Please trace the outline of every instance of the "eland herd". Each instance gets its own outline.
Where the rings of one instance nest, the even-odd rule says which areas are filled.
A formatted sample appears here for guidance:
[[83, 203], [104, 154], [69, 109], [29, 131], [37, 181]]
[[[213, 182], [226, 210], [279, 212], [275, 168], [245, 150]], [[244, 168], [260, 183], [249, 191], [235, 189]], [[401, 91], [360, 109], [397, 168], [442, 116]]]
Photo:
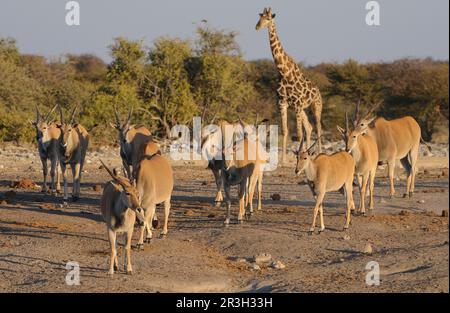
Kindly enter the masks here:
[[[374, 115], [377, 104], [372, 106], [364, 115], [360, 117], [360, 106], [358, 102], [351, 124], [346, 112], [345, 119], [345, 128], [337, 127], [345, 145], [345, 150], [329, 154], [321, 153], [320, 134], [314, 143], [310, 144], [309, 132], [305, 135], [306, 130], [298, 129], [300, 146], [294, 152], [297, 158], [295, 175], [305, 174], [308, 185], [316, 202], [313, 211], [313, 218], [309, 233], [314, 233], [318, 213], [320, 218], [319, 233], [325, 230], [323, 215], [323, 200], [327, 191], [340, 191], [346, 196], [346, 215], [344, 230], [349, 227], [352, 213], [366, 214], [365, 202], [367, 188], [369, 192], [369, 211], [374, 210], [374, 183], [377, 165], [387, 163], [390, 183], [390, 197], [394, 196], [394, 165], [398, 159], [408, 174], [405, 196], [413, 196], [420, 142], [430, 148], [421, 137], [421, 129], [417, 122], [410, 116], [389, 120]], [[122, 121], [114, 105], [114, 122], [109, 125], [117, 130], [123, 173], [116, 168], [111, 170], [103, 161], [99, 161], [112, 179], [104, 185], [100, 208], [106, 224], [111, 250], [109, 269], [111, 275], [118, 270], [116, 233], [124, 233], [126, 238], [125, 251], [126, 272], [132, 274], [131, 255], [131, 244], [133, 232], [136, 222], [140, 228], [137, 247], [142, 250], [145, 243], [151, 243], [153, 225], [157, 221], [155, 211], [158, 204], [164, 204], [164, 223], [161, 236], [167, 236], [174, 177], [170, 161], [166, 158], [147, 127], [132, 125], [132, 109], [130, 109], [126, 121]], [[213, 130], [202, 130], [201, 146], [208, 156], [208, 168], [212, 171], [217, 187], [215, 202], [218, 207], [225, 201], [226, 209], [224, 225], [229, 225], [231, 217], [231, 186], [237, 185], [239, 206], [238, 223], [248, 220], [253, 213], [253, 196], [257, 187], [257, 211], [261, 210], [263, 176], [268, 160], [268, 154], [257, 130], [257, 126], [268, 121], [256, 119], [252, 126], [242, 120], [234, 121], [219, 120]], [[80, 197], [80, 186], [89, 140], [89, 130], [74, 121], [78, 106], [74, 107], [69, 118], [65, 118], [61, 106], [56, 105], [44, 117], [36, 106], [36, 120], [30, 122], [35, 126], [39, 153], [42, 162], [43, 178], [42, 192], [61, 192], [59, 171], [63, 178], [63, 205], [67, 205], [68, 197], [67, 166], [70, 165], [73, 179], [72, 200], [77, 201]], [[259, 22], [259, 27], [269, 27], [269, 33], [274, 32], [273, 19], [275, 15], [268, 8], [260, 16], [264, 23]], [[353, 201], [353, 186], [355, 177], [359, 187], [360, 201], [357, 210]], [[225, 141], [227, 129], [232, 131], [234, 140]], [[51, 183], [49, 191], [47, 180], [49, 161], [51, 166], [50, 171]], [[58, 107], [60, 114], [59, 122], [55, 121], [53, 114]], [[283, 150], [285, 146], [286, 129], [283, 129]], [[291, 99], [287, 95], [283, 101]], [[281, 107], [283, 113], [287, 107]]]

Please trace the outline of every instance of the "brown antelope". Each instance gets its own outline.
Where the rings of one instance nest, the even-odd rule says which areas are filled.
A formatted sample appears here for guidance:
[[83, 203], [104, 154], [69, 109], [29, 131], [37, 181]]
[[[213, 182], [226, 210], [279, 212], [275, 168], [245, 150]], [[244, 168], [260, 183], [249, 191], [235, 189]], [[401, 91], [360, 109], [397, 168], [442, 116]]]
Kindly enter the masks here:
[[362, 118], [358, 118], [355, 129], [356, 132], [365, 133], [375, 141], [377, 145], [379, 162], [387, 162], [390, 184], [390, 197], [393, 197], [395, 193], [394, 184], [394, 173], [396, 160], [399, 159], [407, 174], [407, 179], [406, 192], [402, 197], [411, 196], [414, 194], [415, 177], [417, 169], [417, 163], [419, 151], [419, 146], [421, 142], [425, 144], [430, 151], [430, 146], [422, 139], [420, 126], [413, 117], [408, 116], [392, 120], [387, 120], [382, 117], [371, 116], [378, 104], [373, 106]]
[[[350, 131], [349, 126], [347, 112], [346, 114], [346, 121], [345, 130], [339, 126], [337, 126], [338, 130], [341, 134], [346, 146], [345, 150], [352, 155], [355, 162], [355, 174], [357, 177], [360, 190], [360, 202], [358, 211], [362, 214], [365, 214], [365, 200], [368, 181], [369, 183], [370, 200], [369, 202], [369, 210], [373, 210], [374, 206], [374, 181], [376, 173], [378, 161], [378, 151], [376, 142], [369, 136], [365, 135], [362, 133], [354, 130]], [[356, 127], [356, 118], [353, 122], [353, 126]]]
[[[242, 223], [245, 212], [248, 218], [253, 212], [253, 206], [252, 202], [255, 188], [258, 182], [258, 204], [257, 209], [261, 211], [262, 182], [264, 167], [267, 161], [267, 156], [259, 140], [257, 135], [252, 137], [244, 128], [245, 124], [241, 124], [243, 131], [243, 138], [238, 139], [234, 145], [228, 143], [226, 132], [225, 134], [223, 164], [224, 165], [223, 172], [225, 197], [227, 208], [227, 215], [224, 224], [228, 226], [231, 216], [231, 204], [230, 189], [232, 185], [238, 185], [239, 210], [238, 219], [238, 223]], [[247, 205], [250, 209], [246, 212]]]
[[[60, 130], [54, 122], [50, 119], [52, 114], [56, 107], [56, 104], [46, 115], [45, 117], [42, 117], [37, 106], [36, 107], [36, 121], [29, 121], [36, 128], [36, 137], [38, 144], [39, 155], [42, 163], [43, 175], [43, 181], [42, 192], [47, 192], [48, 188], [47, 186], [48, 164], [48, 160], [50, 160], [51, 167], [50, 171], [51, 181], [51, 185], [50, 189], [51, 193], [55, 192], [60, 192], [60, 180], [58, 166], [59, 159], [58, 148], [58, 142], [60, 135]], [[55, 181], [55, 174], [56, 176], [56, 184]]]
[[80, 184], [84, 163], [89, 141], [89, 137], [88, 132], [82, 125], [74, 123], [74, 116], [78, 106], [73, 109], [68, 122], [65, 121], [61, 107], [59, 105], [61, 124], [57, 125], [61, 132], [59, 139], [59, 157], [63, 179], [64, 189], [63, 203], [67, 206], [68, 194], [67, 177], [66, 168], [68, 164], [70, 164], [73, 178], [73, 186], [72, 197], [73, 201], [77, 201], [80, 196]]
[[[168, 221], [170, 210], [170, 204], [173, 187], [173, 174], [171, 166], [168, 160], [163, 156], [158, 153], [150, 155], [143, 155], [137, 167], [136, 178], [136, 188], [141, 202], [141, 206], [145, 212], [145, 221], [142, 226], [138, 243], [138, 247], [143, 249], [144, 237], [145, 230], [147, 230], [146, 242], [150, 242], [152, 238], [152, 233], [149, 222], [154, 220], [156, 205], [160, 203], [164, 203], [165, 217], [163, 229], [161, 233], [161, 237], [167, 235], [168, 229]], [[152, 151], [156, 149], [143, 149]], [[147, 144], [153, 145], [154, 143], [151, 142]]]
[[313, 233], [315, 229], [317, 215], [320, 211], [320, 226], [319, 233], [324, 231], [325, 227], [323, 219], [323, 201], [326, 192], [340, 190], [343, 186], [345, 192], [347, 205], [346, 222], [344, 226], [344, 230], [349, 228], [351, 217], [351, 211], [355, 208], [352, 193], [352, 187], [355, 167], [355, 163], [350, 154], [344, 151], [338, 152], [330, 155], [322, 154], [313, 157], [312, 150], [317, 141], [313, 145], [306, 149], [302, 149], [303, 143], [303, 139], [299, 150], [294, 152], [297, 156], [297, 162], [295, 170], [296, 176], [304, 171], [310, 188], [316, 201], [314, 209], [312, 224], [309, 231], [309, 235]]
[[100, 159], [100, 161], [113, 180], [106, 183], [101, 199], [101, 211], [106, 225], [111, 251], [109, 267], [109, 274], [112, 275], [118, 270], [117, 245], [117, 233], [124, 233], [126, 239], [124, 259], [124, 266], [127, 274], [132, 274], [131, 255], [131, 244], [136, 216], [142, 222], [145, 220], [142, 208], [140, 207], [140, 203], [137, 191], [130, 181], [130, 180], [113, 172]]
[[150, 132], [145, 126], [136, 126], [131, 124], [132, 110], [130, 108], [127, 119], [123, 124], [121, 121], [116, 106], [114, 106], [114, 110], [116, 122], [115, 124], [111, 123], [109, 124], [118, 131], [120, 148], [120, 154], [125, 171], [129, 179], [135, 179], [135, 174], [134, 167], [136, 167], [138, 163], [139, 156], [138, 156], [141, 146], [145, 145], [147, 142], [153, 140]]

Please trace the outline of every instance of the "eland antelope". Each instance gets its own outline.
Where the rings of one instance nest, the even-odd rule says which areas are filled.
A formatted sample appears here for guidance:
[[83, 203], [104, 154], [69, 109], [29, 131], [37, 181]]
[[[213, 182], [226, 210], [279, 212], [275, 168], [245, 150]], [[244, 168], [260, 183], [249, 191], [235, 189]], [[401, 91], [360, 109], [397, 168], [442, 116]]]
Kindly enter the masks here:
[[135, 172], [134, 168], [137, 166], [139, 158], [139, 152], [146, 143], [152, 140], [151, 132], [144, 126], [136, 126], [131, 123], [132, 111], [133, 113], [132, 107], [129, 111], [127, 119], [123, 124], [121, 121], [116, 107], [114, 104], [114, 110], [116, 123], [110, 123], [110, 125], [118, 131], [120, 148], [120, 154], [125, 172], [129, 179], [135, 179]]
[[421, 142], [425, 144], [430, 151], [431, 147], [421, 138], [421, 129], [419, 125], [413, 117], [408, 116], [392, 120], [387, 120], [382, 117], [378, 117], [371, 115], [378, 105], [376, 104], [361, 118], [357, 119], [355, 130], [356, 132], [366, 134], [376, 142], [378, 150], [378, 156], [379, 162], [387, 162], [390, 184], [390, 197], [393, 197], [395, 193], [394, 184], [394, 173], [396, 160], [399, 160], [407, 173], [406, 193], [402, 197], [412, 196], [414, 192], [415, 178], [417, 167], [417, 163], [419, 152], [419, 146]]
[[[144, 239], [144, 233], [147, 229], [146, 242], [150, 242], [152, 238], [152, 232], [149, 222], [152, 221], [155, 215], [156, 205], [160, 203], [164, 203], [165, 217], [163, 229], [161, 233], [161, 237], [167, 235], [168, 229], [168, 221], [171, 204], [171, 198], [174, 184], [173, 177], [173, 172], [169, 161], [159, 153], [152, 152], [159, 150], [155, 147], [150, 148], [144, 148], [143, 151], [151, 151], [153, 154], [147, 154], [141, 155], [141, 159], [137, 166], [136, 177], [136, 187], [141, 202], [141, 206], [144, 210], [145, 214], [145, 220], [141, 228], [138, 244], [139, 249], [143, 249]], [[155, 143], [149, 141], [148, 145], [154, 146]]]
[[103, 166], [113, 179], [105, 185], [101, 199], [101, 211], [106, 225], [111, 251], [109, 267], [109, 274], [112, 275], [118, 270], [117, 245], [117, 233], [124, 233], [124, 237], [126, 238], [124, 260], [124, 266], [127, 274], [132, 274], [131, 255], [131, 244], [136, 216], [142, 222], [145, 220], [136, 189], [130, 181], [130, 180], [112, 171], [100, 160]]
[[295, 170], [296, 176], [304, 171], [310, 188], [316, 201], [313, 214], [313, 220], [308, 234], [314, 233], [317, 215], [320, 210], [320, 226], [319, 233], [324, 231], [325, 227], [323, 217], [323, 201], [326, 192], [340, 190], [344, 187], [347, 205], [346, 220], [344, 227], [344, 231], [349, 228], [351, 217], [351, 211], [355, 208], [352, 195], [353, 181], [355, 167], [355, 163], [352, 157], [348, 152], [342, 151], [329, 155], [323, 154], [313, 155], [313, 147], [316, 145], [317, 141], [308, 148], [303, 150], [303, 138], [299, 150], [294, 152], [297, 156], [297, 162]]
[[[365, 135], [361, 132], [349, 129], [349, 125], [347, 113], [345, 114], [346, 120], [345, 129], [339, 126], [337, 128], [341, 135], [345, 143], [345, 150], [352, 155], [355, 162], [355, 174], [357, 177], [360, 190], [360, 202], [358, 211], [362, 214], [365, 214], [365, 201], [367, 186], [369, 182], [370, 201], [369, 202], [369, 210], [373, 210], [374, 206], [374, 181], [376, 173], [378, 161], [378, 151], [376, 142], [369, 136]], [[356, 127], [356, 120], [353, 121], [353, 126]]]
[[[36, 128], [36, 139], [37, 139], [39, 155], [42, 163], [43, 177], [43, 181], [42, 192], [47, 192], [48, 188], [47, 186], [48, 164], [48, 160], [50, 160], [51, 168], [50, 167], [51, 185], [50, 189], [51, 193], [56, 192], [60, 192], [60, 179], [58, 167], [59, 158], [58, 149], [58, 142], [61, 131], [51, 119], [51, 115], [55, 109], [56, 105], [43, 117], [41, 115], [39, 109], [36, 104], [36, 120], [29, 122]], [[55, 174], [56, 176], [56, 183], [55, 180]]]
[[60, 130], [59, 145], [59, 159], [63, 178], [64, 190], [63, 203], [67, 206], [68, 196], [68, 188], [66, 168], [68, 164], [70, 164], [73, 178], [73, 186], [72, 197], [73, 201], [77, 201], [80, 196], [80, 184], [84, 163], [89, 141], [89, 135], [87, 130], [81, 125], [74, 122], [74, 117], [78, 106], [75, 106], [68, 121], [65, 121], [61, 106], [59, 106], [61, 123], [57, 126]]
[[[240, 124], [242, 131], [241, 135], [234, 144], [232, 139], [229, 135], [229, 131], [224, 133], [223, 166], [224, 189], [227, 208], [226, 218], [223, 224], [228, 225], [231, 217], [231, 202], [230, 189], [232, 185], [238, 185], [239, 210], [238, 217], [238, 223], [242, 223], [245, 214], [249, 217], [253, 212], [253, 205], [252, 201], [256, 184], [258, 184], [258, 204], [257, 209], [261, 211], [262, 183], [264, 168], [268, 160], [268, 156], [257, 135], [256, 132], [249, 131], [245, 124], [241, 122]], [[248, 205], [248, 212], [246, 210]]]

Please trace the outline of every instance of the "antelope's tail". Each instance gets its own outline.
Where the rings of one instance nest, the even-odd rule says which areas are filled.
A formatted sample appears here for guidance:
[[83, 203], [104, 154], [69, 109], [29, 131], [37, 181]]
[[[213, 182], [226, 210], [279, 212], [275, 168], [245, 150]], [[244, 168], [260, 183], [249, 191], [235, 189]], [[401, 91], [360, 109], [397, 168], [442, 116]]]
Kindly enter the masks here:
[[432, 152], [432, 149], [429, 143], [422, 139], [424, 138], [420, 137], [420, 142], [424, 144], [427, 148], [429, 151], [430, 152]]

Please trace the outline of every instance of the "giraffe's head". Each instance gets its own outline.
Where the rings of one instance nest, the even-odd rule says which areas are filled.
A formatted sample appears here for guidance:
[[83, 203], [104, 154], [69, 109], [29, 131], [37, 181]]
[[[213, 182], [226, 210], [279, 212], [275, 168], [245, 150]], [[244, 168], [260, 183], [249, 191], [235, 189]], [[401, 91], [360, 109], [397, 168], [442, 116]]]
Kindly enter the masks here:
[[259, 30], [266, 27], [272, 23], [275, 17], [275, 14], [272, 13], [272, 9], [270, 8], [264, 8], [263, 12], [259, 14], [260, 18], [257, 24], [256, 25], [256, 30]]

